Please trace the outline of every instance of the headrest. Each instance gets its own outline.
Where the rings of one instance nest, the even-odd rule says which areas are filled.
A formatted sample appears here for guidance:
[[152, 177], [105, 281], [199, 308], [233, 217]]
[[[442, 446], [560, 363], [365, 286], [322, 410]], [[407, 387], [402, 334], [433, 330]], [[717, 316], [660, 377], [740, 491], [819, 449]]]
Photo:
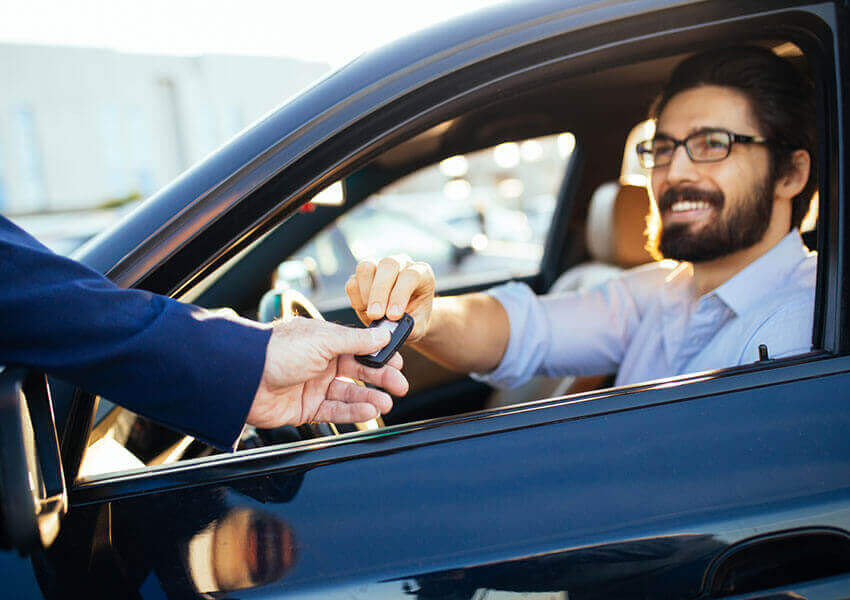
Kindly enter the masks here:
[[654, 135], [655, 121], [647, 120], [638, 124], [629, 132], [625, 146], [619, 181], [602, 184], [593, 194], [587, 220], [587, 245], [592, 256], [596, 260], [624, 268], [628, 268], [653, 261], [652, 257], [644, 247], [646, 243], [646, 218], [650, 210], [650, 203], [647, 188], [652, 174], [639, 163], [635, 147], [639, 141], [650, 138]]
[[646, 218], [650, 208], [648, 192], [645, 187], [611, 182], [600, 185], [592, 196], [588, 213], [587, 228], [587, 243], [590, 253], [595, 260], [627, 268], [653, 261], [652, 257], [645, 248], [646, 240]]
[[612, 263], [614, 259], [613, 244], [613, 212], [620, 186], [615, 182], [607, 182], [598, 187], [592, 196], [588, 213], [586, 237], [588, 249], [592, 257], [599, 262]]

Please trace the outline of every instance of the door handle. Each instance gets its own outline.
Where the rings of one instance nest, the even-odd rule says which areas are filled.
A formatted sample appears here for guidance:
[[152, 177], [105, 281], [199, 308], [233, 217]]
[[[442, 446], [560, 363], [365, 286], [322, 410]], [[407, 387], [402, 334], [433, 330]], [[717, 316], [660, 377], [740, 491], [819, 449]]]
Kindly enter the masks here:
[[703, 583], [703, 598], [724, 598], [770, 600], [810, 598], [815, 599], [850, 598], [850, 535], [843, 530], [831, 528], [806, 528], [778, 532], [745, 540], [729, 548], [716, 558], [706, 571]]
[[726, 596], [724, 600], [850, 600], [850, 575], [833, 577], [827, 579], [792, 585], [777, 589], [769, 590], [742, 595]]

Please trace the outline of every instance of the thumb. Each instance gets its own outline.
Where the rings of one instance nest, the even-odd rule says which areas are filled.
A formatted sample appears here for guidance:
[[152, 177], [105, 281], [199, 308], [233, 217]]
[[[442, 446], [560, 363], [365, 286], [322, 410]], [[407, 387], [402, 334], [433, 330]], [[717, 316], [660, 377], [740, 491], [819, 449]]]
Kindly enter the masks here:
[[388, 330], [381, 328], [354, 328], [333, 324], [328, 324], [332, 326], [325, 338], [326, 348], [337, 355], [346, 354], [368, 354], [378, 351], [390, 342], [391, 336]]

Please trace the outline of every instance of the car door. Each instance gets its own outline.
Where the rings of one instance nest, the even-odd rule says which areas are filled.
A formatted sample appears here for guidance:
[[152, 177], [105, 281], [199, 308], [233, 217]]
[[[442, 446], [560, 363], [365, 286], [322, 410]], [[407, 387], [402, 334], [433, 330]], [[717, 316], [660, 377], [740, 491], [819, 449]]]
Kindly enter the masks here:
[[[180, 212], [166, 210], [173, 187], [125, 229], [155, 227], [158, 233], [129, 250], [120, 247], [107, 268], [117, 280], [179, 295], [270, 230], [273, 221], [289, 213], [345, 170], [367, 162], [381, 145], [391, 145], [401, 121], [410, 120], [409, 136], [443, 120], [426, 112], [478, 87], [498, 95], [512, 75], [523, 85], [549, 79], [554, 54], [568, 71], [578, 63], [588, 70], [634, 60], [635, 53], [654, 58], [681, 51], [684, 42], [727, 40], [730, 35], [797, 37], [817, 59], [821, 85], [824, 164], [820, 237], [821, 263], [814, 354], [521, 405], [355, 433], [73, 481], [68, 514], [57, 541], [33, 559], [33, 571], [47, 597], [222, 597], [292, 597], [551, 598], [846, 597], [850, 492], [845, 301], [841, 163], [843, 111], [839, 74], [846, 58], [833, 45], [845, 18], [836, 6], [799, 7], [776, 3], [767, 14], [747, 15], [747, 8], [720, 2], [668, 8], [646, 2], [621, 21], [611, 4], [552, 13], [528, 6], [494, 13], [501, 34], [467, 44], [470, 23], [449, 32], [463, 41], [453, 55], [471, 70], [455, 65], [435, 74], [430, 59], [421, 66], [433, 87], [421, 86], [410, 105], [396, 104], [391, 117], [365, 118], [322, 137], [300, 155], [290, 145], [282, 179], [251, 180], [264, 161], [229, 174], [223, 189]], [[80, 400], [64, 430], [65, 448], [78, 448], [89, 432], [91, 405]], [[83, 258], [96, 265], [107, 261], [108, 248], [102, 245]], [[207, 165], [185, 179], [182, 186], [199, 185]], [[346, 146], [371, 134], [374, 147]], [[354, 111], [358, 101], [375, 106], [367, 93], [345, 107]], [[286, 143], [299, 145], [312, 133], [303, 131]], [[348, 167], [337, 165], [339, 156], [354, 157]], [[69, 449], [64, 464], [80, 465]], [[291, 120], [300, 104], [280, 113]]]
[[79, 483], [72, 498], [75, 526], [93, 534], [93, 540], [63, 538], [48, 554], [61, 582], [78, 586], [75, 592], [107, 596], [130, 591], [148, 598], [246, 590], [259, 597], [579, 598], [734, 597], [770, 592], [775, 597], [842, 598], [849, 588], [850, 465], [850, 420], [844, 407], [850, 361], [806, 356], [773, 370], [758, 366], [620, 390], [390, 428], [383, 431], [254, 452], [209, 464]]

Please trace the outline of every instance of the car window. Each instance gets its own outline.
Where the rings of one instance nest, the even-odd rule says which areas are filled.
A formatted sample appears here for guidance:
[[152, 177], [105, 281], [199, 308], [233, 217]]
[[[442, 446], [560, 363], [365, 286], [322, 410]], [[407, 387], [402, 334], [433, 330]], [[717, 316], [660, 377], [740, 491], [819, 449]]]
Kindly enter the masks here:
[[304, 294], [323, 312], [347, 306], [344, 285], [359, 261], [401, 254], [429, 263], [434, 270], [439, 290], [533, 275], [539, 271], [545, 242], [554, 213], [558, 188], [575, 146], [575, 138], [570, 132], [516, 142], [511, 142], [463, 155], [453, 156], [406, 176], [386, 187], [340, 217], [276, 269], [272, 279], [278, 287], [295, 289]]
[[[438, 291], [447, 291], [535, 275], [540, 271], [544, 250], [557, 205], [558, 190], [574, 156], [576, 141], [571, 132], [500, 144], [462, 155], [449, 156], [400, 178], [349, 208], [292, 254], [274, 254], [258, 275], [278, 290], [296, 289], [322, 312], [348, 307], [344, 286], [360, 260], [402, 253], [429, 263], [435, 271]], [[653, 259], [645, 252], [646, 215], [649, 204], [646, 173], [627, 173], [626, 157], [633, 157], [636, 141], [630, 138], [618, 148], [608, 143], [603, 154], [588, 145], [583, 152], [588, 166], [582, 175], [599, 179], [622, 162], [623, 168], [617, 181], [593, 181], [610, 191], [605, 211], [595, 210], [594, 198], [580, 198], [588, 210], [584, 240], [602, 249], [588, 248], [589, 263], [572, 265], [574, 279], [558, 289], [565, 291], [592, 289], [601, 282]], [[210, 447], [123, 411], [99, 420], [89, 440], [89, 454], [82, 475], [165, 464], [214, 453]], [[508, 396], [489, 399], [486, 405], [469, 403], [465, 395], [458, 408], [446, 409], [439, 399], [429, 398], [436, 407], [414, 413], [419, 418], [400, 418], [399, 423], [585, 391], [614, 383], [616, 374], [606, 370], [596, 377], [535, 380]], [[246, 448], [301, 440], [294, 428], [280, 428], [256, 443], [248, 427], [239, 447]], [[448, 382], [429, 370], [415, 384], [428, 395]], [[640, 252], [623, 254], [622, 225], [632, 221], [630, 240], [635, 241]], [[608, 226], [604, 231], [592, 225], [593, 215], [605, 213]], [[638, 141], [651, 136], [648, 122], [635, 129]], [[405, 369], [415, 374], [414, 361], [405, 356]], [[614, 208], [629, 206], [629, 222]], [[97, 464], [93, 461], [101, 454], [114, 462]], [[700, 364], [694, 371], [713, 369], [713, 365]], [[461, 393], [444, 385], [448, 393], [460, 397]], [[647, 351], [643, 356], [660, 356]], [[624, 140], [629, 129], [621, 130]]]
[[363, 210], [355, 211], [355, 214], [340, 219], [337, 225], [341, 231], [354, 258], [358, 261], [377, 256], [385, 256], [402, 252], [415, 254], [430, 262], [446, 263], [451, 260], [453, 244], [448, 237], [442, 237], [438, 231], [433, 230], [402, 213], [396, 214], [387, 211], [371, 210], [371, 206]]
[[[270, 278], [275, 289], [294, 289], [306, 295], [321, 312], [348, 306], [344, 285], [360, 260], [404, 253], [433, 266], [440, 290], [533, 275], [539, 271], [548, 232], [554, 215], [557, 193], [575, 147], [575, 138], [568, 132], [524, 141], [505, 143], [464, 155], [452, 156], [397, 180], [344, 213], [276, 267]], [[101, 399], [80, 476], [84, 479], [103, 473], [136, 469], [210, 455], [214, 449]], [[301, 437], [294, 427], [276, 430], [274, 440], [265, 439], [263, 444], [297, 441]], [[242, 436], [241, 448], [251, 448], [252, 433], [250, 426]], [[342, 197], [330, 201], [316, 196], [316, 205], [340, 205]], [[342, 188], [331, 186], [337, 197]]]

